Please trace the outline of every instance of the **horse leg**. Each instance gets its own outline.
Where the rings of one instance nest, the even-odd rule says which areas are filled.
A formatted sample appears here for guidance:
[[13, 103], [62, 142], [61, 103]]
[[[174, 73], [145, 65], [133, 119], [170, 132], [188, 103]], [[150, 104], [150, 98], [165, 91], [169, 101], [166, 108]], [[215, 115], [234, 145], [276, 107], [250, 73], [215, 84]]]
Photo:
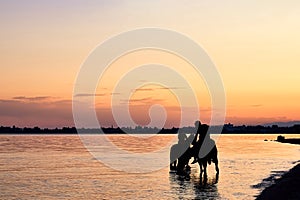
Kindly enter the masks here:
[[178, 157], [177, 152], [178, 152], [177, 148], [178, 150], [178, 144], [175, 144], [171, 147], [170, 152], [170, 170], [176, 170], [177, 168], [177, 166], [179, 161], [177, 161]]
[[187, 174], [185, 170], [185, 166], [188, 164], [188, 160], [186, 159], [185, 155], [183, 155], [178, 159], [177, 170], [177, 174], [180, 175], [184, 175], [186, 176]]
[[208, 178], [207, 175], [207, 162], [205, 159], [202, 163], [203, 167], [203, 185], [206, 185], [207, 183]]
[[177, 160], [176, 160], [172, 162], [171, 160], [170, 166], [170, 170], [176, 170], [177, 166]]
[[203, 165], [204, 177], [204, 178], [207, 177], [207, 161], [206, 160], [201, 164]]
[[218, 176], [219, 173], [218, 160], [216, 157], [215, 162], [215, 169], [217, 173]]
[[181, 160], [178, 160], [178, 162], [176, 174], [181, 175], [185, 174], [184, 173], [184, 165], [183, 165]]
[[199, 161], [198, 164], [199, 162], [200, 174], [200, 176], [203, 172], [203, 169], [202, 162]]
[[217, 157], [218, 153], [216, 146], [215, 146], [214, 150], [215, 148], [215, 150], [213, 158], [213, 162], [215, 163], [215, 169], [217, 173], [217, 176], [219, 174], [218, 159], [218, 155]]

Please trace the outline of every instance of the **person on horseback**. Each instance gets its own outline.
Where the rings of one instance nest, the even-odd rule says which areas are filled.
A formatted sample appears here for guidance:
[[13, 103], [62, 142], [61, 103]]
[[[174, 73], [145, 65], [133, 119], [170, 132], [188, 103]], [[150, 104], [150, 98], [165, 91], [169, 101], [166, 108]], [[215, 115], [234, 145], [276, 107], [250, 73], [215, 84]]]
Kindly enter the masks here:
[[199, 162], [200, 169], [201, 175], [204, 171], [204, 175], [207, 176], [206, 168], [207, 164], [211, 164], [211, 162], [215, 163], [215, 168], [217, 172], [217, 176], [219, 174], [218, 161], [218, 151], [215, 142], [210, 137], [210, 135], [207, 135], [209, 126], [205, 124], [201, 124], [201, 121], [196, 121], [195, 124], [196, 130], [196, 134], [193, 133], [192, 132], [188, 138], [184, 133], [178, 133], [178, 143], [172, 146], [170, 152], [170, 170], [175, 170], [177, 175], [182, 175], [187, 176], [190, 168], [189, 163], [190, 158], [194, 157], [192, 164]]
[[[195, 121], [195, 127], [197, 130], [196, 135], [192, 143], [193, 147], [192, 148], [192, 154], [194, 158], [194, 159], [191, 164], [194, 164], [198, 162], [199, 156], [199, 152], [201, 148], [202, 147], [204, 142], [206, 143], [210, 143], [208, 144], [211, 145], [215, 146], [215, 142], [208, 136], [207, 138], [207, 133], [209, 126], [205, 124], [201, 124], [201, 122], [199, 121]], [[199, 140], [198, 138], [199, 136]]]

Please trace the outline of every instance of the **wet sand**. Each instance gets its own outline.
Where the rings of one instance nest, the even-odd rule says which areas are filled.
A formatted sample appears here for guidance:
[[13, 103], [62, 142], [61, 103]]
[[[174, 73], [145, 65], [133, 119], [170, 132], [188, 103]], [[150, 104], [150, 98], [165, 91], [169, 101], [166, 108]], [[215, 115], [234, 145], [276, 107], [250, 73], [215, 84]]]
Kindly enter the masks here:
[[274, 184], [267, 188], [263, 190], [261, 194], [257, 197], [257, 200], [280, 200], [284, 199], [289, 200], [299, 200], [300, 198], [300, 164], [298, 164], [289, 171], [283, 175], [280, 179], [276, 180], [275, 184]]

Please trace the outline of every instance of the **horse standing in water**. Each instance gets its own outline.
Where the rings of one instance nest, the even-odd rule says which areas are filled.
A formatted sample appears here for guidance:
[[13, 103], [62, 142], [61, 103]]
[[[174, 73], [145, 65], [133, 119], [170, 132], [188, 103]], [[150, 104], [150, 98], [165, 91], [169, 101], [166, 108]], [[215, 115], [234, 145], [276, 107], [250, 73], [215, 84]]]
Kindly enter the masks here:
[[207, 176], [207, 164], [211, 165], [211, 162], [215, 163], [215, 168], [218, 176], [219, 172], [218, 161], [218, 151], [215, 142], [210, 137], [210, 135], [208, 131], [209, 127], [209, 126], [205, 124], [201, 124], [201, 122], [196, 120], [195, 125], [197, 129], [196, 135], [192, 143], [193, 147], [192, 148], [192, 154], [194, 158], [194, 160], [191, 164], [197, 163], [199, 164], [200, 170], [200, 174], [204, 173], [205, 176]]
[[[177, 174], [181, 174], [182, 175], [186, 174], [186, 171], [190, 169], [189, 162], [192, 156], [192, 150], [193, 149], [189, 148], [181, 155], [180, 156], [181, 149], [179, 145], [178, 144], [174, 144], [171, 148], [170, 155], [170, 170], [172, 171], [176, 171]], [[211, 164], [213, 162], [215, 165], [216, 174], [218, 175], [219, 173], [218, 160], [218, 151], [216, 145], [214, 145], [214, 146], [207, 155], [202, 158], [198, 158], [197, 162], [199, 165], [200, 171], [200, 175], [204, 174], [204, 176], [207, 176], [207, 166]]]
[[[206, 138], [208, 127], [207, 125], [201, 125], [200, 121], [196, 121], [195, 124], [197, 131], [196, 135], [188, 138], [183, 134], [178, 134], [178, 144], [172, 145], [170, 152], [170, 170], [177, 170], [176, 174], [186, 175], [186, 169], [189, 170], [190, 168], [188, 164], [191, 157], [194, 157], [192, 164], [197, 163], [199, 164], [200, 172], [200, 176], [204, 173], [204, 177], [207, 177], [207, 164], [211, 164], [212, 161], [215, 165], [215, 169], [218, 177], [219, 172], [218, 161], [218, 151], [214, 141], [208, 137]], [[191, 142], [190, 138], [193, 138], [193, 141]], [[193, 147], [189, 147], [191, 143]], [[198, 141], [198, 135], [200, 136]], [[200, 157], [198, 156], [200, 151]]]
[[186, 136], [185, 134], [178, 134], [178, 144], [175, 144], [171, 147], [170, 152], [170, 170], [172, 171], [176, 171], [176, 173], [183, 173], [188, 170], [190, 169], [188, 163], [191, 156], [191, 151], [189, 146], [190, 144], [189, 140]]
[[218, 159], [218, 151], [216, 145], [214, 145], [214, 146], [211, 150], [206, 156], [202, 158], [198, 158], [198, 162], [200, 170], [200, 176], [203, 172], [205, 177], [206, 175], [207, 177], [207, 164], [211, 164], [212, 161], [215, 165], [216, 174], [218, 175], [219, 174]]

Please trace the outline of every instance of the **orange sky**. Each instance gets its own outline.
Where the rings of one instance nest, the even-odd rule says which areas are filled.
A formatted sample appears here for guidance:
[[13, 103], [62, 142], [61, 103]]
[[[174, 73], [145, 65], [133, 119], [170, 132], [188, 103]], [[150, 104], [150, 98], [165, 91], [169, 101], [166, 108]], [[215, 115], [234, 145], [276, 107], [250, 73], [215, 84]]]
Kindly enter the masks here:
[[[25, 2], [6, 1], [0, 3], [0, 19], [2, 27], [0, 34], [0, 72], [1, 76], [0, 111], [0, 125], [57, 127], [74, 125], [72, 114], [72, 95], [75, 79], [81, 65], [93, 49], [100, 43], [112, 36], [121, 32], [142, 27], [154, 27], [170, 29], [185, 34], [202, 46], [214, 62], [222, 78], [226, 94], [227, 107], [226, 122], [237, 124], [262, 124], [267, 122], [300, 120], [300, 81], [299, 76], [300, 50], [300, 2], [295, 0], [287, 1], [241, 1], [233, 0], [224, 2], [216, 1], [184, 1], [175, 3], [171, 1], [141, 1], [119, 2], [115, 1], [81, 2], [74, 1], [38, 2], [29, 0]], [[114, 123], [110, 111], [113, 90], [123, 74], [137, 66], [149, 63], [158, 63], [173, 68], [192, 85], [200, 105], [200, 119], [209, 124], [211, 103], [209, 93], [203, 80], [190, 70], [185, 70], [190, 66], [181, 59], [169, 53], [149, 50], [132, 53], [122, 57], [113, 63], [99, 83], [96, 93], [105, 95], [96, 96], [96, 106], [99, 118], [107, 127]], [[170, 90], [157, 89], [162, 86], [140, 83], [149, 90], [136, 90], [128, 85], [127, 91], [137, 91], [131, 95], [130, 110], [134, 121], [143, 125], [149, 123], [149, 114], [146, 108], [154, 104], [161, 104], [168, 114], [166, 126], [178, 125], [178, 103]], [[185, 89], [181, 88], [180, 82], [174, 82], [173, 91], [185, 94]], [[115, 95], [116, 101], [123, 102], [122, 95]], [[191, 98], [186, 93], [186, 99]]]

